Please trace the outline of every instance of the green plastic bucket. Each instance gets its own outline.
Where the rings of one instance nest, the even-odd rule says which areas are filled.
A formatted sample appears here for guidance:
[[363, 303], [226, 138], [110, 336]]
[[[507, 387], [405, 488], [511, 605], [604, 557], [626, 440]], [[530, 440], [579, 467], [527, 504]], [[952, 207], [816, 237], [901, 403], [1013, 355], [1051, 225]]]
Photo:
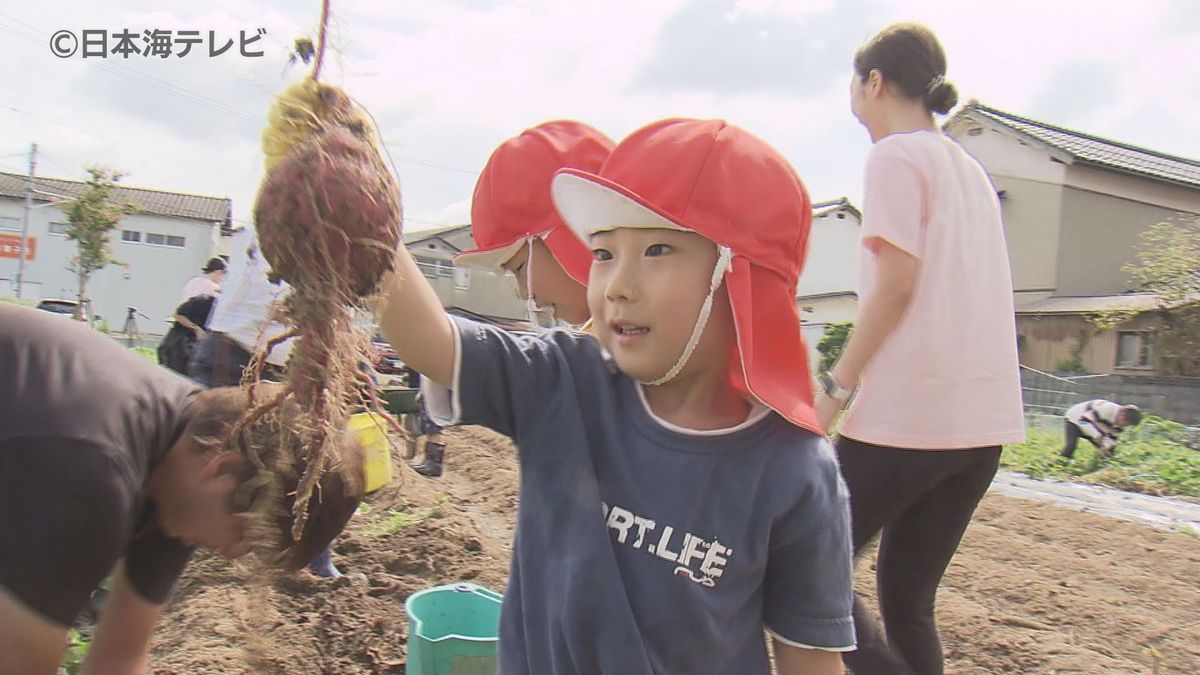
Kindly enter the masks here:
[[493, 675], [496, 671], [496, 649], [502, 595], [469, 582], [430, 588], [413, 594], [406, 599], [405, 608], [409, 623], [407, 675]]
[[420, 409], [416, 399], [421, 390], [414, 388], [385, 388], [380, 391], [380, 396], [383, 400], [386, 408], [391, 414], [408, 414], [415, 413]]

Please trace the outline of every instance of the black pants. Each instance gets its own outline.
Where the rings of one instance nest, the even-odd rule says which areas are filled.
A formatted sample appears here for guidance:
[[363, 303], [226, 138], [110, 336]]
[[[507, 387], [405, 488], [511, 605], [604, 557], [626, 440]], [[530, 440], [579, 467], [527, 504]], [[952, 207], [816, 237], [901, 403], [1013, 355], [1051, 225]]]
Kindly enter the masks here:
[[[193, 346], [187, 369], [187, 375], [201, 385], [207, 388], [239, 385], [245, 369], [252, 358], [252, 354], [226, 335], [214, 332], [209, 332]], [[267, 363], [263, 372], [263, 380], [282, 381], [282, 372], [275, 366]]]
[[844, 661], [856, 675], [942, 675], [943, 654], [934, 613], [936, 591], [981, 498], [988, 488], [999, 465], [1000, 446], [953, 450], [910, 450], [878, 446], [842, 437], [835, 442], [842, 473], [850, 492], [853, 543], [856, 556], [880, 532], [876, 579], [883, 630], [876, 624], [861, 597], [855, 597], [854, 614], [859, 649], [845, 655]]
[[1064, 457], [1069, 458], [1073, 457], [1079, 438], [1086, 438], [1081, 429], [1074, 423], [1068, 419], [1064, 419], [1064, 446], [1060, 454]]

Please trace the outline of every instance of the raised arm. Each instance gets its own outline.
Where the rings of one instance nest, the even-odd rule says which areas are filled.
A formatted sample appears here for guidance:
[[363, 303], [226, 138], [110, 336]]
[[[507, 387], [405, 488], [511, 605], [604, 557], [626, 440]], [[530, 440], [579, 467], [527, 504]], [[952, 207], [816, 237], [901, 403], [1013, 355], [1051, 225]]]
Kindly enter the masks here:
[[443, 387], [451, 388], [455, 358], [455, 331], [432, 287], [421, 273], [407, 249], [401, 246], [396, 255], [394, 272], [383, 281], [380, 300], [375, 308], [376, 318], [381, 331], [396, 352], [397, 356], [409, 366]]

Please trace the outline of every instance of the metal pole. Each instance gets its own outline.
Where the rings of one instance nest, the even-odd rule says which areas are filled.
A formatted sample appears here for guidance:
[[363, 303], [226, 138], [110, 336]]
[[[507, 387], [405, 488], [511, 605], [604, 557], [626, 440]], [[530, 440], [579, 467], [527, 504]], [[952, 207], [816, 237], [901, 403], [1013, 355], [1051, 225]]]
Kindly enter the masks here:
[[30, 150], [29, 167], [25, 195], [25, 201], [18, 261], [16, 297], [21, 299], [23, 291], [24, 272], [26, 257], [28, 231], [32, 201], [33, 183], [36, 167], [37, 144], [33, 143]]

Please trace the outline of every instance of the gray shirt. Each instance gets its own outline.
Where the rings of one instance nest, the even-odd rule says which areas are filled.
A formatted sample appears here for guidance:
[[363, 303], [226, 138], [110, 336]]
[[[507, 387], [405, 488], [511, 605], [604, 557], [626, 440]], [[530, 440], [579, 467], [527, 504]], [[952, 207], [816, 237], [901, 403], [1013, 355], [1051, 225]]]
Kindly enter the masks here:
[[65, 627], [71, 623], [92, 592], [121, 556], [125, 558], [125, 570], [134, 589], [147, 601], [162, 605], [192, 550], [161, 531], [153, 507], [144, 497], [144, 483], [186, 427], [189, 403], [198, 389], [194, 383], [133, 353], [102, 334], [46, 312], [0, 303], [0, 586], [43, 617]]
[[847, 493], [829, 443], [765, 410], [733, 429], [700, 433], [673, 427], [650, 413], [638, 384], [622, 374], [591, 337], [558, 329], [539, 336], [518, 336], [466, 320], [455, 318], [459, 339], [453, 390], [427, 386], [430, 413], [444, 421], [487, 426], [515, 439], [519, 450], [521, 491], [510, 579], [501, 614], [499, 661], [504, 675], [524, 673], [768, 673], [763, 629], [793, 644], [835, 650], [853, 648], [852, 561]]

